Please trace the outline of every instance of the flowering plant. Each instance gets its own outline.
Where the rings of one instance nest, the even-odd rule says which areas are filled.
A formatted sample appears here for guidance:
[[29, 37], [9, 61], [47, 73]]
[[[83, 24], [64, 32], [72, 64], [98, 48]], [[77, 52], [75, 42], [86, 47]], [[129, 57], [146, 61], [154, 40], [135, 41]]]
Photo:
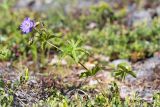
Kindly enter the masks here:
[[[64, 44], [66, 44], [64, 48], [56, 46], [53, 42], [53, 40], [60, 37], [60, 36], [52, 32], [49, 32], [44, 24], [45, 23], [39, 22], [35, 22], [29, 18], [25, 18], [25, 19], [22, 23], [20, 27], [22, 32], [25, 34], [27, 34], [33, 31], [34, 29], [33, 36], [30, 37], [30, 39], [29, 43], [32, 44], [38, 42], [40, 42], [42, 50], [43, 49], [45, 49], [48, 45], [56, 49], [62, 53], [64, 57], [65, 56], [69, 56], [77, 63], [83, 67], [86, 71], [86, 72], [81, 73], [80, 77], [87, 77], [97, 75], [95, 74], [101, 70], [101, 67], [98, 66], [100, 65], [97, 65], [91, 69], [89, 69], [81, 62], [81, 58], [85, 55], [86, 55], [90, 54], [84, 49], [80, 46], [80, 42], [79, 40], [76, 42], [73, 40], [68, 41]], [[133, 77], [137, 77], [136, 76], [132, 70], [126, 66], [121, 64], [121, 65], [118, 66], [117, 70], [115, 70], [115, 77], [120, 77], [124, 80], [127, 75], [128, 74], [132, 75]]]
[[88, 52], [80, 46], [80, 40], [79, 40], [76, 42], [73, 40], [68, 41], [64, 44], [66, 44], [65, 47], [62, 48], [57, 46], [53, 43], [53, 39], [55, 39], [61, 37], [57, 34], [52, 32], [49, 32], [44, 24], [45, 23], [40, 22], [36, 22], [32, 20], [29, 18], [25, 18], [20, 27], [21, 30], [23, 34], [27, 34], [33, 31], [34, 31], [33, 34], [34, 32], [33, 36], [30, 37], [30, 39], [29, 43], [32, 44], [38, 42], [40, 42], [42, 50], [43, 49], [45, 49], [48, 45], [56, 49], [62, 53], [64, 57], [65, 56], [70, 56], [73, 60], [81, 65], [88, 71], [89, 71], [80, 61], [80, 60], [84, 55], [88, 54]]

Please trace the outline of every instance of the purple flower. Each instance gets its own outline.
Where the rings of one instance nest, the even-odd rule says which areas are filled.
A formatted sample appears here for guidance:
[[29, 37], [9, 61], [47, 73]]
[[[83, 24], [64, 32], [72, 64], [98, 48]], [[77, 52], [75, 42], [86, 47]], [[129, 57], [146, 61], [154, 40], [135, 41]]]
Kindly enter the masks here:
[[20, 28], [22, 32], [22, 33], [26, 34], [32, 31], [35, 26], [35, 22], [29, 18], [25, 18], [20, 27]]

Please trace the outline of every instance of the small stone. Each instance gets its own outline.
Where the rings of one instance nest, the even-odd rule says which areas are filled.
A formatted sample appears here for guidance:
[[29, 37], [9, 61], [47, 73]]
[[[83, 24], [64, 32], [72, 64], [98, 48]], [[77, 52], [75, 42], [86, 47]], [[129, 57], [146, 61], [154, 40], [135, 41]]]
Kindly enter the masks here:
[[148, 11], [144, 10], [140, 11], [136, 11], [132, 14], [131, 19], [132, 25], [135, 26], [139, 25], [140, 24], [145, 23], [150, 24], [152, 19], [151, 15]]
[[87, 45], [83, 47], [87, 50], [91, 50], [94, 49], [90, 46]]
[[131, 63], [126, 59], [117, 59], [119, 60], [115, 60], [110, 63], [112, 64], [116, 67], [118, 64], [122, 63], [126, 63], [130, 65]]
[[101, 61], [109, 62], [110, 58], [106, 56], [102, 55], [96, 55], [98, 54], [94, 55], [94, 58]]
[[87, 27], [87, 29], [93, 29], [97, 27], [97, 24], [93, 22], [91, 22]]
[[53, 59], [50, 61], [49, 65], [54, 65], [58, 64], [65, 65], [67, 64], [66, 60], [62, 59], [61, 61], [58, 57], [58, 56], [55, 55]]
[[91, 86], [98, 84], [97, 80], [90, 80], [89, 83], [90, 87]]
[[160, 16], [160, 7], [159, 5], [156, 9], [156, 13], [157, 11], [158, 16]]
[[85, 65], [87, 68], [91, 69], [96, 66], [94, 65], [96, 64], [88, 62], [86, 63], [85, 64]]
[[129, 88], [126, 86], [121, 86], [120, 89], [120, 95], [122, 99], [125, 99], [128, 95], [129, 97], [131, 93]]

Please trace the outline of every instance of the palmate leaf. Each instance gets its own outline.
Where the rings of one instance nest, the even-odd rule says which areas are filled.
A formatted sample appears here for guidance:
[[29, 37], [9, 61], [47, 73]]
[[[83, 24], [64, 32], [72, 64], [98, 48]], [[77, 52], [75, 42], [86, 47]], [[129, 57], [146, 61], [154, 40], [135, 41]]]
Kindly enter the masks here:
[[94, 76], [95, 74], [101, 70], [102, 69], [98, 66], [95, 66], [95, 67], [90, 70], [89, 70], [85, 72], [81, 73], [80, 78], [85, 77]]
[[79, 61], [78, 58], [78, 54], [77, 56], [76, 50], [73, 49], [72, 51], [72, 55], [73, 59], [77, 62]]
[[88, 54], [88, 52], [81, 47], [80, 44], [80, 40], [79, 40], [75, 42], [74, 40], [72, 40], [68, 41], [68, 44], [62, 49], [63, 53], [63, 57], [66, 56], [71, 56], [69, 57], [73, 58], [73, 59], [77, 64], [81, 58], [86, 54]]
[[123, 72], [127, 72], [126, 73], [131, 75], [136, 78], [136, 75], [129, 66], [126, 65], [126, 66], [122, 63], [123, 64], [119, 64], [118, 67], [119, 68], [123, 70]]
[[118, 64], [117, 68], [114, 72], [114, 76], [117, 78], [121, 78], [123, 81], [125, 79], [127, 75], [130, 75], [136, 78], [136, 74], [132, 71], [131, 67], [125, 63], [122, 63]]

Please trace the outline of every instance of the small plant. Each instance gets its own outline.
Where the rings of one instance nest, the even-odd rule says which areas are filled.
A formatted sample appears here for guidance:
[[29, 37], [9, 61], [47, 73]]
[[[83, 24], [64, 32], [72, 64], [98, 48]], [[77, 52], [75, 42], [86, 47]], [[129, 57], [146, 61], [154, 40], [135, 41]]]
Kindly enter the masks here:
[[43, 100], [41, 100], [38, 102], [32, 105], [34, 107], [44, 106], [51, 107], [58, 107], [56, 106], [61, 107], [68, 107], [69, 105], [69, 100], [64, 96], [57, 90], [51, 89], [52, 91], [52, 95], [49, 97]]
[[0, 88], [0, 105], [3, 107], [10, 107], [13, 103], [13, 94], [12, 90], [8, 90], [8, 92], [4, 91], [6, 90], [2, 88]]
[[0, 107], [9, 107], [13, 106], [14, 102], [15, 93], [16, 91], [19, 87], [20, 85], [21, 87], [23, 83], [24, 85], [29, 79], [29, 72], [27, 68], [25, 71], [25, 74], [21, 76], [20, 76], [19, 80], [17, 80], [13, 82], [10, 81], [6, 83], [3, 81], [2, 77], [0, 77]]
[[19, 79], [20, 84], [25, 83], [29, 80], [29, 71], [27, 67], [25, 70], [24, 76], [23, 73], [20, 77], [20, 81]]
[[117, 78], [124, 80], [128, 74], [129, 75], [130, 75], [136, 78], [136, 74], [133, 72], [131, 67], [126, 63], [122, 63], [118, 64], [118, 65], [115, 71], [114, 72], [114, 76]]
[[47, 30], [44, 24], [39, 22], [36, 22], [36, 23], [32, 20], [31, 20], [28, 18], [26, 19], [22, 22], [21, 29], [21, 31], [25, 33], [26, 34], [30, 33], [30, 31], [31, 33], [33, 29], [36, 35], [36, 33], [40, 34], [38, 35], [37, 35], [31, 37], [33, 42], [32, 43], [40, 42], [41, 44], [41, 48], [44, 49], [49, 45], [50, 46], [56, 49], [62, 53], [62, 56], [70, 56], [74, 61], [82, 66], [86, 71], [86, 72], [81, 75], [81, 77], [85, 75], [87, 76], [91, 76], [94, 75], [100, 70], [98, 66], [97, 66], [91, 70], [90, 70], [84, 66], [81, 62], [81, 58], [85, 55], [89, 53], [81, 47], [80, 44], [80, 40], [79, 40], [76, 42], [73, 40], [68, 41], [65, 46], [61, 48], [56, 46], [56, 45], [52, 43], [53, 40], [57, 38], [56, 34], [53, 33], [48, 31]]
[[10, 107], [13, 103], [13, 90], [10, 89], [6, 90], [5, 88], [5, 84], [3, 80], [2, 79], [1, 77], [0, 80], [0, 106], [5, 107]]
[[154, 100], [153, 105], [153, 107], [159, 107], [160, 105], [160, 101], [159, 103], [160, 99], [160, 93], [155, 93], [153, 97], [153, 102]]
[[0, 60], [8, 60], [9, 59], [11, 55], [11, 51], [10, 50], [6, 48], [2, 48], [0, 51]]

